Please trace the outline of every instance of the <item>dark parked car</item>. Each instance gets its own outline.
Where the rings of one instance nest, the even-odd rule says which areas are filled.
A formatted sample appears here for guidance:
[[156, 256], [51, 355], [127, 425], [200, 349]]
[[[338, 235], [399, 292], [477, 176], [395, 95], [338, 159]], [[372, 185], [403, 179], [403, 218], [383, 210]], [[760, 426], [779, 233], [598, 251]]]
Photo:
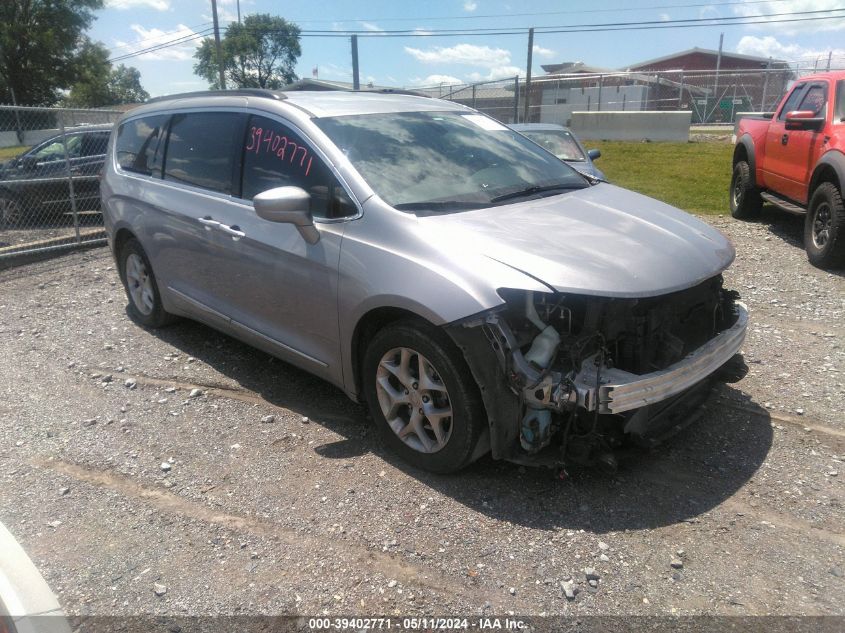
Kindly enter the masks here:
[[544, 123], [530, 123], [526, 124], [514, 124], [509, 127], [522, 134], [562, 160], [578, 171], [602, 180], [606, 180], [604, 173], [592, 163], [602, 155], [598, 149], [586, 150], [576, 136], [567, 128], [561, 125]]
[[31, 221], [71, 210], [68, 170], [65, 152], [65, 145], [69, 156], [70, 168], [78, 210], [99, 209], [99, 186], [98, 175], [103, 165], [112, 125], [108, 124], [67, 129], [65, 142], [60, 135], [51, 137], [24, 153], [0, 165], [0, 222], [8, 226]]

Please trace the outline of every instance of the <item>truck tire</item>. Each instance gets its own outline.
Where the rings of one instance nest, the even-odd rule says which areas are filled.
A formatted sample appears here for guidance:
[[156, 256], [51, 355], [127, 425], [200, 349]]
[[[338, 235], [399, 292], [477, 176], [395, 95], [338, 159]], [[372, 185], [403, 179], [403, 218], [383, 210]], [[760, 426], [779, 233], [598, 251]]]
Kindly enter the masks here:
[[744, 220], [753, 219], [759, 216], [762, 205], [762, 199], [759, 191], [755, 185], [749, 164], [744, 161], [740, 161], [735, 164], [732, 176], [730, 188], [730, 206], [731, 214], [734, 218]]
[[824, 182], [816, 188], [812, 195], [805, 220], [804, 235], [805, 247], [810, 263], [819, 268], [836, 268], [845, 266], [845, 207], [840, 191], [834, 183]]

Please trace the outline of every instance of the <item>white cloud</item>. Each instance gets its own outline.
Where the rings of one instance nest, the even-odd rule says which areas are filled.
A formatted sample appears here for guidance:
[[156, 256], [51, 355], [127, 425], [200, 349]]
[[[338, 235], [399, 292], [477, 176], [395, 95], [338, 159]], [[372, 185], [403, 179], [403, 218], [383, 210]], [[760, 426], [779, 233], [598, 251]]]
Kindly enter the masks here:
[[[844, 8], [840, 0], [791, 0], [787, 3], [780, 1], [769, 1], [751, 5], [741, 4], [734, 6], [733, 10], [736, 15], [747, 16], [766, 14], [818, 11]], [[796, 19], [818, 17], [822, 19], [779, 23], [776, 27], [780, 33], [789, 34], [800, 32], [835, 31], [845, 29], [845, 20], [832, 18], [836, 15], [842, 17], [842, 13], [825, 16], [825, 14], [812, 14], [801, 16], [795, 16]], [[765, 23], [746, 27], [753, 29], [769, 28]], [[762, 19], [766, 22], [783, 19], [790, 16], [776, 16], [769, 19]]]
[[772, 36], [757, 37], [753, 36], [745, 36], [740, 39], [736, 49], [738, 53], [763, 57], [770, 57], [799, 64], [803, 67], [811, 66], [818, 60], [820, 66], [826, 66], [828, 56], [831, 52], [837, 66], [841, 64], [845, 54], [845, 49], [817, 49], [805, 47], [794, 43], [783, 43]]
[[511, 78], [515, 76], [524, 76], [525, 72], [524, 69], [510, 65], [506, 65], [504, 66], [498, 66], [490, 69], [488, 73], [484, 74], [476, 72], [471, 73], [467, 76], [469, 80], [473, 82], [488, 81], [493, 81], [501, 79]]
[[428, 87], [441, 85], [459, 85], [465, 83], [465, 82], [458, 78], [450, 75], [440, 74], [433, 74], [423, 78], [416, 77], [410, 80], [410, 85], [418, 87]]
[[432, 31], [424, 27], [415, 27], [412, 32], [416, 35], [432, 35]]
[[556, 52], [550, 49], [544, 48], [538, 45], [533, 45], [533, 54], [546, 59], [553, 58], [558, 54]]
[[670, 20], [671, 16], [667, 13], [660, 13], [658, 16], [659, 20], [665, 22]]
[[463, 7], [466, 12], [472, 12], [476, 10], [478, 6], [478, 3], [472, 0], [468, 0], [464, 2]]
[[362, 28], [368, 31], [373, 32], [382, 32], [385, 30], [374, 23], [363, 21], [360, 22]]
[[[138, 35], [138, 40], [134, 42], [127, 42], [119, 40], [115, 40], [115, 48], [120, 52], [116, 54], [128, 53], [166, 43], [181, 38], [189, 38], [198, 34], [187, 26], [179, 24], [176, 31], [164, 31], [160, 29], [148, 29], [138, 24], [134, 24], [129, 27]], [[197, 46], [201, 43], [202, 39], [198, 38], [189, 40], [139, 55], [138, 58], [144, 60], [184, 60], [191, 59]]]
[[149, 8], [160, 11], [168, 11], [171, 7], [170, 0], [107, 0], [106, 5], [109, 8], [119, 9], [144, 8]]
[[421, 62], [429, 64], [459, 64], [492, 68], [509, 64], [511, 60], [511, 53], [505, 49], [467, 44], [458, 44], [451, 47], [436, 47], [425, 50], [404, 46], [405, 52]]

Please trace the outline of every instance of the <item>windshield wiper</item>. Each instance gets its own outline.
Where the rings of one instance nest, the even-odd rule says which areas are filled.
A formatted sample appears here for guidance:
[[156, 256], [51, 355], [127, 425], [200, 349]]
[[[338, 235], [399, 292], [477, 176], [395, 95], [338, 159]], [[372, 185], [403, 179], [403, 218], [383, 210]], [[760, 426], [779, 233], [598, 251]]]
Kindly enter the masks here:
[[393, 205], [394, 209], [406, 211], [428, 211], [437, 212], [441, 211], [466, 210], [480, 209], [489, 206], [488, 203], [478, 202], [450, 200], [452, 201], [433, 201], [417, 202], [401, 203]]
[[558, 185], [538, 186], [533, 186], [520, 190], [498, 196], [491, 199], [489, 203], [497, 203], [512, 199], [550, 191], [561, 190], [570, 190], [583, 189], [583, 186], [571, 184], [556, 184]]

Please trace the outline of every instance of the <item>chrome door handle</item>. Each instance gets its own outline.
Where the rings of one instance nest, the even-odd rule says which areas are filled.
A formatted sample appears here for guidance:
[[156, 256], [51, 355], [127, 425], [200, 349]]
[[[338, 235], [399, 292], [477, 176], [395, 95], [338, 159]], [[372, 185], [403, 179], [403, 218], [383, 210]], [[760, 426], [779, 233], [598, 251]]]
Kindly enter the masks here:
[[222, 231], [232, 236], [235, 241], [239, 240], [241, 238], [245, 237], [245, 232], [241, 231], [237, 225], [229, 226], [222, 224], [218, 223], [218, 228]]
[[205, 226], [206, 230], [211, 230], [221, 226], [220, 222], [214, 220], [209, 217], [199, 218], [198, 221]]

